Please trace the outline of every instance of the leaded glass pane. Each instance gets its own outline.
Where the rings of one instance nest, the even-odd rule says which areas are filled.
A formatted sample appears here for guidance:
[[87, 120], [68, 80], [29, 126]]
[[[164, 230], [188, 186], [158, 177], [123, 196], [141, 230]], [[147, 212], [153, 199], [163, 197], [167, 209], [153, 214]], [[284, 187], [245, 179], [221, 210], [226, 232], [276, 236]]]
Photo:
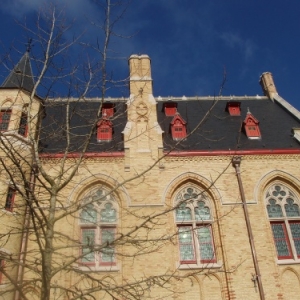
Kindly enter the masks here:
[[213, 242], [212, 237], [211, 230], [210, 226], [202, 226], [197, 228], [197, 233], [199, 244], [201, 260], [205, 260], [205, 261], [214, 259], [214, 253]]
[[275, 243], [278, 256], [279, 257], [290, 257], [291, 255], [289, 248], [285, 231], [285, 227], [283, 223], [279, 224], [280, 223], [273, 223], [272, 226], [272, 230]]
[[180, 260], [183, 261], [193, 261], [195, 260], [195, 256], [193, 242], [193, 238], [192, 227], [179, 227], [179, 236], [180, 256]]
[[97, 212], [94, 208], [92, 204], [89, 204], [83, 209], [80, 215], [80, 219], [81, 223], [91, 223], [95, 224], [97, 221]]
[[[110, 246], [103, 248], [101, 251], [101, 262], [106, 263], [110, 263], [114, 262], [115, 259], [114, 254], [114, 248], [111, 246]], [[102, 245], [106, 243], [108, 243], [108, 244], [114, 241], [114, 234], [115, 230], [112, 228], [102, 228], [101, 233], [101, 241]]]
[[197, 198], [198, 194], [194, 192], [194, 189], [192, 188], [187, 188], [187, 193], [184, 194], [184, 199], [187, 200], [195, 200]]
[[99, 200], [102, 201], [105, 199], [105, 195], [103, 190], [99, 189], [92, 195], [92, 200], [95, 201]]
[[289, 198], [286, 200], [287, 204], [285, 204], [285, 209], [287, 217], [295, 217], [300, 216], [299, 210], [299, 206], [296, 204], [295, 204], [293, 199]]
[[300, 256], [300, 223], [298, 222], [293, 222], [289, 224], [291, 225], [290, 226], [295, 247], [296, 248], [297, 256]]
[[276, 204], [276, 200], [272, 199], [270, 199], [269, 202], [271, 204], [267, 205], [268, 216], [271, 218], [282, 217], [283, 217], [283, 215], [281, 207], [279, 204]]
[[116, 211], [111, 203], [107, 203], [106, 205], [105, 203], [105, 208], [100, 212], [101, 218], [101, 222], [111, 223], [112, 222], [116, 222]]
[[205, 202], [203, 201], [199, 201], [198, 203], [198, 207], [195, 208], [195, 217], [197, 221], [200, 220], [210, 220], [211, 218], [209, 207], [205, 206]]
[[176, 210], [176, 221], [187, 221], [192, 219], [191, 210], [190, 208], [187, 208], [185, 203], [183, 203], [179, 205], [179, 206]]
[[94, 262], [95, 258], [93, 250], [93, 248], [95, 240], [95, 230], [93, 229], [83, 229], [82, 232], [82, 243], [83, 245], [82, 250], [82, 254], [84, 255], [81, 260], [83, 262]]

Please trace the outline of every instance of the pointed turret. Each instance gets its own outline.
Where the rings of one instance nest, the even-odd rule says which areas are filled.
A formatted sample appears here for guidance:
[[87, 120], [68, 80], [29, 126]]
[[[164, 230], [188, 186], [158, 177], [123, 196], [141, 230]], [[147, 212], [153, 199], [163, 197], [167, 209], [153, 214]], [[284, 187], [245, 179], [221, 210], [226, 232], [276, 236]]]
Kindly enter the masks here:
[[34, 85], [34, 81], [32, 71], [29, 54], [27, 50], [25, 53], [18, 63], [13, 69], [1, 86], [3, 88], [18, 88], [23, 89], [29, 92], [33, 90]]

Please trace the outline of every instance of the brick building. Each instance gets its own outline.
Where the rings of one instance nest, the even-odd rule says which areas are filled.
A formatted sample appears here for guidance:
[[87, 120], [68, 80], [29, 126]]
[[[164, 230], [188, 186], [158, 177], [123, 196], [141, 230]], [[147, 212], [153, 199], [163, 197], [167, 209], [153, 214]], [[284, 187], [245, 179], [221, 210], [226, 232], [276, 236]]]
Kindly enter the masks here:
[[47, 270], [44, 263], [48, 256], [46, 249], [50, 216], [54, 226], [50, 275], [51, 279], [50, 299], [94, 299], [128, 299], [300, 299], [300, 173], [299, 166], [300, 144], [300, 113], [278, 94], [270, 73], [263, 73], [260, 79], [263, 96], [177, 97], [157, 97], [153, 96], [150, 58], [146, 55], [129, 57], [129, 98], [42, 99], [37, 96], [27, 52], [2, 85], [0, 92], [1, 160], [1, 269], [0, 297], [4, 299], [35, 299], [41, 296], [41, 283]]

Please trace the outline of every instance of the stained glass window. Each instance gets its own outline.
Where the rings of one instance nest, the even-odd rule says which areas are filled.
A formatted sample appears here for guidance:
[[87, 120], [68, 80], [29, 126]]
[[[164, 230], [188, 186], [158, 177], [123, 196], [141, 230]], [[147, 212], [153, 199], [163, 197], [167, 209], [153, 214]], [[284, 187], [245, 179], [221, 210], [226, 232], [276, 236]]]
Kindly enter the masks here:
[[95, 255], [93, 249], [95, 241], [95, 230], [93, 229], [83, 229], [82, 232], [82, 241], [83, 245], [82, 250], [82, 254], [84, 255], [82, 258], [82, 262], [88, 263], [89, 262], [94, 262], [95, 258]]
[[289, 198], [286, 200], [287, 204], [285, 204], [285, 209], [287, 217], [295, 217], [300, 216], [299, 210], [299, 206], [296, 204], [295, 204], [293, 199]]
[[[271, 226], [278, 259], [300, 258], [300, 222], [294, 220], [300, 217], [299, 201], [291, 190], [285, 186], [280, 184], [277, 184], [270, 187], [266, 194], [267, 205], [266, 205], [269, 218], [272, 219]], [[296, 252], [297, 257], [294, 256]]]
[[216, 262], [213, 238], [211, 222], [212, 222], [212, 218], [209, 198], [205, 191], [193, 186], [188, 186], [179, 192], [176, 197], [176, 203], [179, 203], [175, 211], [175, 216], [178, 227], [178, 234], [179, 246], [180, 262], [186, 264], [201, 264], [209, 262]]
[[195, 214], [196, 220], [209, 220], [211, 219], [209, 207], [205, 206], [205, 202], [201, 201], [198, 202], [198, 207], [195, 208]]
[[185, 221], [192, 220], [192, 218], [191, 209], [187, 207], [185, 203], [181, 203], [183, 204], [180, 204], [176, 211], [176, 220], [179, 221]]
[[101, 244], [108, 244], [108, 245], [108, 246], [102, 249], [101, 252], [101, 262], [106, 263], [110, 263], [114, 262], [114, 248], [110, 245], [109, 244], [112, 242], [113, 242], [115, 236], [115, 232], [114, 228], [103, 228], [101, 231]]
[[272, 199], [270, 200], [269, 201], [269, 205], [267, 205], [267, 209], [269, 217], [271, 218], [282, 217], [283, 215], [281, 207], [279, 204], [276, 204], [276, 200]]
[[82, 210], [81, 215], [81, 222], [84, 223], [94, 223], [94, 225], [97, 221], [97, 212], [93, 205], [91, 204], [89, 205], [88, 205]]
[[197, 233], [199, 244], [201, 257], [201, 261], [204, 262], [212, 261], [214, 258], [214, 250], [212, 236], [211, 231], [211, 227], [209, 226], [202, 226], [197, 228]]
[[112, 265], [116, 263], [115, 251], [113, 243], [115, 237], [117, 218], [116, 202], [113, 194], [101, 188], [98, 188], [88, 194], [82, 199], [83, 203], [86, 203], [80, 214], [80, 223], [82, 234], [82, 252], [83, 256], [81, 260], [82, 264], [88, 264], [97, 267]]
[[192, 227], [190, 226], [191, 227], [184, 226], [186, 227], [179, 227], [179, 234], [180, 254], [180, 260], [183, 262], [191, 261], [195, 261], [194, 245], [193, 238]]
[[300, 257], [300, 222], [291, 222], [290, 225], [292, 235], [296, 251], [298, 257]]
[[105, 208], [101, 210], [100, 214], [101, 216], [101, 221], [104, 222], [109, 222], [107, 223], [115, 222], [116, 220], [116, 211], [111, 203], [106, 203], [105, 206]]

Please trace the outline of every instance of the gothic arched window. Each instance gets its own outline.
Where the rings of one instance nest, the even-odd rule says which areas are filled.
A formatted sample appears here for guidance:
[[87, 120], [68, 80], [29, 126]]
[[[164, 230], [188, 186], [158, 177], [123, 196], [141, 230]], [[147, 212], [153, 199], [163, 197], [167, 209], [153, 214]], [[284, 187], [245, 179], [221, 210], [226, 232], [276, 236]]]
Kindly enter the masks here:
[[81, 251], [81, 263], [97, 267], [104, 266], [109, 266], [116, 265], [116, 261], [114, 243], [116, 233], [117, 217], [117, 203], [113, 194], [105, 189], [101, 188], [97, 188], [84, 197], [82, 200], [84, 206], [80, 213], [81, 242], [82, 246]]
[[211, 263], [216, 262], [212, 228], [212, 222], [213, 220], [209, 197], [207, 195], [203, 190], [193, 186], [188, 186], [181, 190], [177, 195], [175, 201], [176, 208], [175, 213], [175, 217], [178, 230], [180, 261], [181, 264], [196, 264]]
[[300, 258], [300, 217], [299, 200], [291, 190], [282, 184], [277, 183], [269, 188], [266, 194], [266, 207], [272, 230], [275, 245], [277, 252], [278, 259], [295, 259]]

